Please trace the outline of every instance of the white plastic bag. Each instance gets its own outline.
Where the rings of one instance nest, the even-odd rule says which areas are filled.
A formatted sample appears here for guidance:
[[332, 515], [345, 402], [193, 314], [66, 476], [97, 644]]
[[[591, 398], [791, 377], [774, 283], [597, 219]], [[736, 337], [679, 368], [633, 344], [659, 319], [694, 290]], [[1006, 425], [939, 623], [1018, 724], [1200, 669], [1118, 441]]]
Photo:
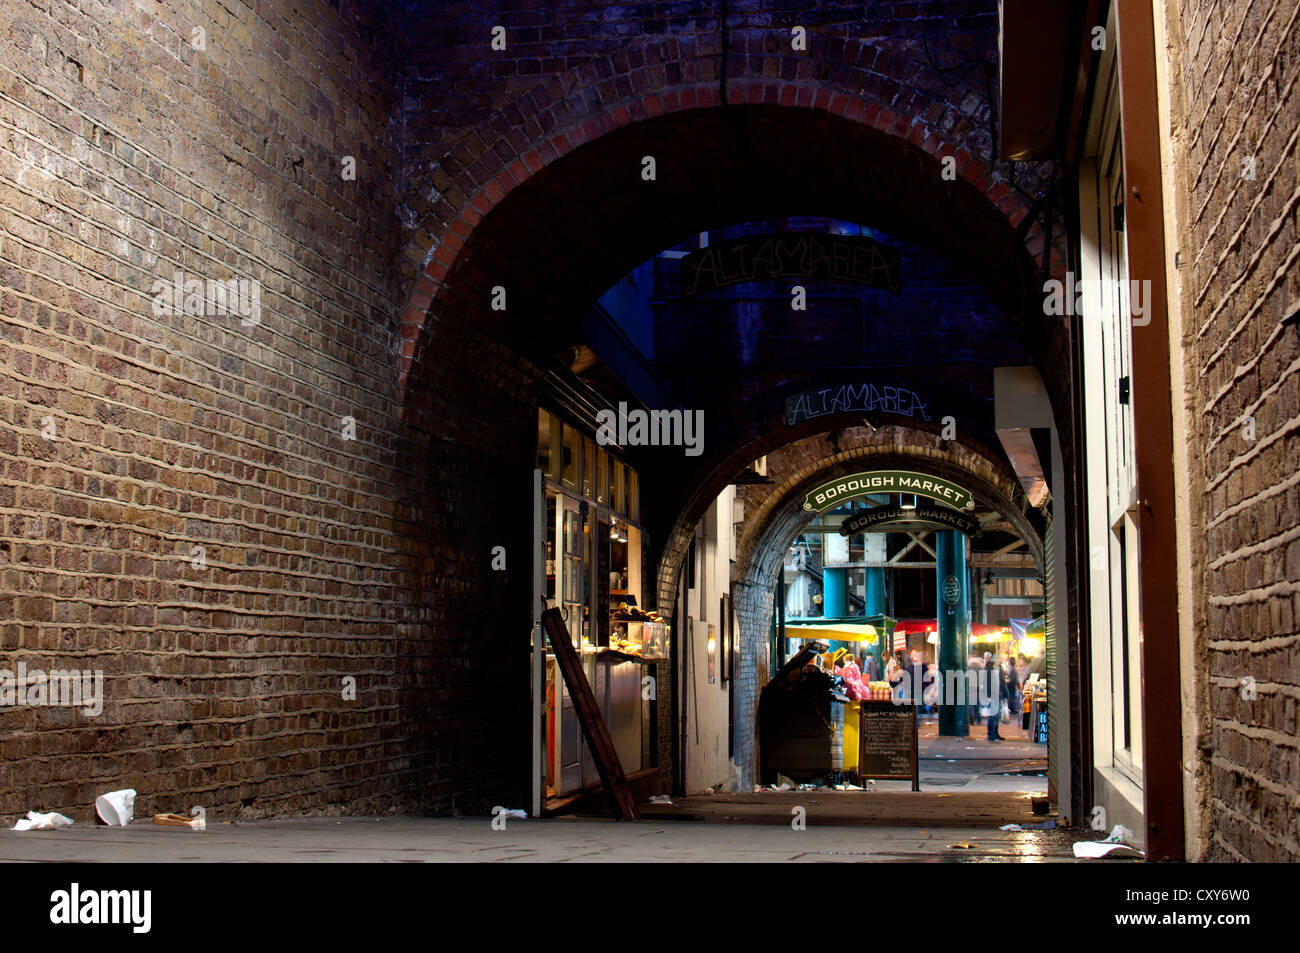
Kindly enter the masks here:
[[17, 821], [12, 829], [16, 831], [39, 830], [49, 830], [72, 825], [73, 820], [57, 812], [42, 813], [34, 811], [29, 811], [26, 819], [21, 819]]

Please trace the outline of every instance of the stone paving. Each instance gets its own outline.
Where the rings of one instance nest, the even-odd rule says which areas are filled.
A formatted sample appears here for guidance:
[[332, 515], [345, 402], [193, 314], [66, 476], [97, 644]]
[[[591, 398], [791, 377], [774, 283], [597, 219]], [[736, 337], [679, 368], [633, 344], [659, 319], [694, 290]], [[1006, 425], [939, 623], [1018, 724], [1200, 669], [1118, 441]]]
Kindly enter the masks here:
[[1071, 842], [1097, 836], [1063, 831], [1006, 832], [966, 827], [845, 827], [809, 825], [806, 830], [793, 830], [788, 825], [708, 824], [686, 821], [645, 821], [633, 824], [593, 818], [507, 820], [506, 830], [493, 830], [489, 818], [346, 817], [214, 824], [202, 832], [137, 823], [125, 828], [80, 826], [51, 832], [0, 832], [0, 862], [189, 862], [200, 863], [285, 862], [797, 862], [1072, 862]]

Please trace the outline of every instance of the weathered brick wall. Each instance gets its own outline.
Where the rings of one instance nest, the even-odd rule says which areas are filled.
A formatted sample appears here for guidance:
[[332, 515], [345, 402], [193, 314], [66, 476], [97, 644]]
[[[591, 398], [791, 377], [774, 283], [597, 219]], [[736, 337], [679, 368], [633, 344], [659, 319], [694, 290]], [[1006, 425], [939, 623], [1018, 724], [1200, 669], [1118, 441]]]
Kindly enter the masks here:
[[[451, 532], [429, 538], [406, 522], [427, 491], [408, 478], [406, 462], [427, 457], [400, 430], [391, 328], [402, 292], [395, 270], [397, 225], [390, 162], [393, 58], [389, 28], [362, 4], [169, 3], [118, 2], [5, 4], [0, 15], [0, 182], [3, 319], [0, 323], [0, 667], [103, 669], [104, 710], [97, 718], [60, 708], [0, 708], [0, 814], [53, 808], [85, 821], [95, 794], [127, 785], [139, 790], [138, 814], [205, 805], [215, 818], [305, 812], [480, 808], [462, 794], [500, 787], [490, 762], [506, 753], [468, 728], [491, 704], [489, 666], [463, 648], [478, 636], [463, 605], [449, 617], [429, 591], [458, 587], [477, 556]], [[260, 281], [260, 323], [244, 325], [236, 315], [154, 314], [152, 284], [179, 269], [196, 278]], [[342, 156], [356, 158], [356, 181], [342, 178]], [[356, 701], [341, 698], [343, 677], [356, 678]], [[344, 417], [355, 417], [355, 440], [344, 440]]]
[[[634, 256], [606, 276], [606, 258], [635, 238], [614, 235], [586, 213], [599, 208], [609, 221], [636, 221], [643, 232], [642, 257], [722, 219], [713, 208], [719, 201], [699, 175], [747, 140], [747, 159], [775, 150], [789, 155], [751, 189], [746, 216], [759, 213], [754, 201], [780, 182], [792, 193], [816, 187], [797, 160], [816, 141], [821, 154], [852, 156], [853, 183], [836, 190], [836, 204], [852, 206], [854, 193], [871, 192], [876, 205], [906, 191], [912, 203], [900, 218], [955, 246], [964, 210], [949, 201], [969, 189], [984, 209], [1018, 225], [1044, 184], [1043, 169], [998, 162], [993, 145], [990, 96], [997, 39], [996, 3], [952, 1], [927, 5], [788, 2], [745, 0], [732, 4], [724, 31], [715, 6], [702, 0], [657, 4], [525, 3], [506, 11], [490, 1], [433, 9], [420, 1], [404, 4], [401, 30], [409, 51], [400, 80], [407, 138], [400, 186], [407, 237], [401, 268], [412, 284], [400, 328], [408, 361], [427, 340], [437, 347], [440, 300], [482, 309], [491, 284], [542, 285], [534, 312], [539, 324], [552, 324], [586, 292], [581, 271], [559, 287], [530, 229], [506, 228], [503, 208], [545, 201], [566, 213], [548, 224], [548, 238], [604, 281], [597, 294], [642, 259]], [[610, 195], [621, 157], [594, 155], [583, 146], [661, 117], [707, 110], [726, 102], [787, 107], [791, 119], [843, 117], [936, 159], [930, 168], [910, 157], [903, 168], [882, 164], [881, 148], [857, 148], [830, 138], [830, 124], [789, 125], [758, 137], [720, 125], [703, 138], [662, 122], [635, 156], [623, 194]], [[660, 173], [665, 182], [682, 158], [711, 156], [703, 167], [654, 193], [635, 186], [634, 172], [646, 151], [678, 159]], [[938, 180], [938, 158], [954, 157], [957, 186], [908, 190], [911, 173]], [[1011, 286], [1018, 303], [1020, 275], [1003, 257], [998, 265], [972, 262], [972, 272]], [[558, 163], [574, 167], [582, 154], [590, 164], [575, 183], [551, 174]], [[1029, 253], [1042, 251], [1042, 235], [1035, 225], [1026, 233]], [[792, 49], [791, 29], [807, 29], [807, 50]], [[624, 207], [637, 193], [658, 195], [649, 207]], [[505, 49], [491, 48], [495, 26], [504, 28]], [[520, 230], [527, 234], [527, 249], [509, 244]], [[967, 255], [980, 256], [985, 246], [967, 244]], [[500, 228], [484, 230], [496, 211]]]
[[1300, 308], [1300, 232], [1297, 228], [1300, 108], [1300, 7], [1286, 2], [1183, 2], [1165, 4], [1175, 159], [1174, 179], [1180, 227], [1174, 248], [1179, 254], [1181, 351], [1187, 393], [1178, 396], [1189, 439], [1192, 593], [1195, 695], [1204, 698], [1194, 759], [1198, 789], [1195, 797], [1204, 859], [1300, 860], [1300, 733], [1296, 715], [1300, 690], [1300, 426], [1300, 328], [1282, 323]]

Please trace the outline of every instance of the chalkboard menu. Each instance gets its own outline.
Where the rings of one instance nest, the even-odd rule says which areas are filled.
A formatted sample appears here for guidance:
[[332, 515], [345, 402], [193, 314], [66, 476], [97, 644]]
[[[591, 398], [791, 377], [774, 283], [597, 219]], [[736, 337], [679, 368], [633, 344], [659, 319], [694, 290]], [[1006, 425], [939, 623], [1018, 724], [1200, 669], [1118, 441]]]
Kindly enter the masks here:
[[861, 706], [861, 723], [859, 735], [859, 771], [863, 779], [898, 780], [913, 780], [913, 790], [919, 790], [916, 705], [897, 705], [890, 701], [862, 701]]

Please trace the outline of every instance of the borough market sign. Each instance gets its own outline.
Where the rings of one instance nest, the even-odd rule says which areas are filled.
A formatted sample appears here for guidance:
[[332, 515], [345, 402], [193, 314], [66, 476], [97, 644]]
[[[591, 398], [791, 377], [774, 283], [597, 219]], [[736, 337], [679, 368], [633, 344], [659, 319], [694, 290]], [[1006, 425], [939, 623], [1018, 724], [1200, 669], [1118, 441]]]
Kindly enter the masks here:
[[895, 294], [901, 292], [901, 256], [897, 249], [866, 237], [833, 235], [820, 233], [756, 235], [731, 239], [692, 252], [681, 260], [682, 293], [688, 296], [740, 283], [778, 278], [814, 278], [859, 283]]
[[852, 474], [820, 485], [807, 494], [803, 509], [819, 513], [833, 508], [853, 498], [877, 493], [902, 493], [928, 497], [960, 510], [973, 510], [975, 505], [972, 494], [967, 490], [949, 481], [914, 471], [871, 471]]
[[956, 530], [970, 535], [979, 531], [979, 525], [976, 520], [957, 511], [944, 506], [922, 505], [909, 510], [895, 504], [876, 507], [844, 521], [840, 528], [841, 535], [848, 536], [895, 523], [926, 523]]

